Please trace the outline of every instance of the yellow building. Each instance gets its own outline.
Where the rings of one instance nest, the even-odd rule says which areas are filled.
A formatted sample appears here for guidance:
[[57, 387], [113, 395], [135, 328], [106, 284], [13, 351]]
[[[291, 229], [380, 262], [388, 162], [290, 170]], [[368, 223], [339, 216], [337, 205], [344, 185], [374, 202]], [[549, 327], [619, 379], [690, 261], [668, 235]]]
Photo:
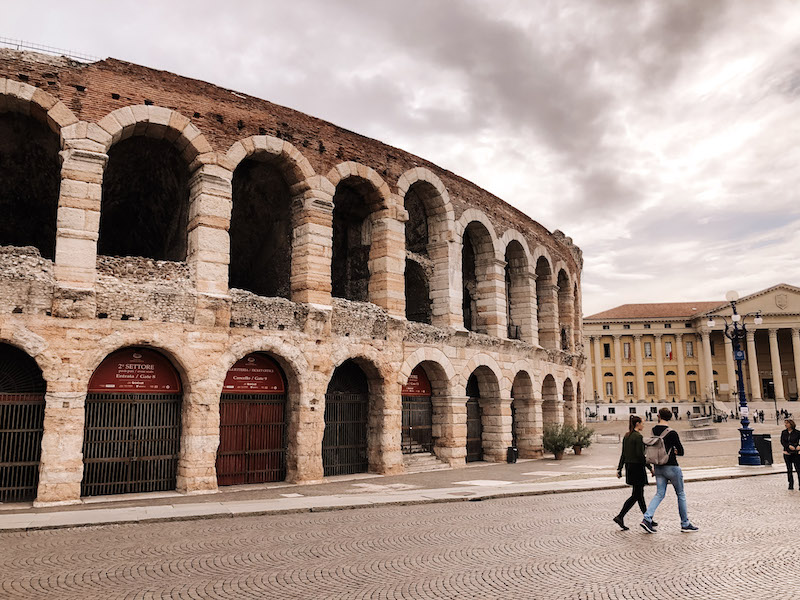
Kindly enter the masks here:
[[[629, 414], [655, 413], [665, 403], [680, 417], [710, 414], [714, 406], [718, 412], [736, 411], [737, 378], [732, 343], [724, 334], [724, 318], [730, 322], [731, 306], [726, 300], [623, 305], [584, 318], [584, 334], [587, 351], [586, 396], [586, 411], [600, 419], [626, 419]], [[763, 322], [756, 326], [752, 317], [746, 319], [747, 337], [743, 349], [747, 357], [743, 365], [744, 385], [751, 411], [762, 410], [773, 419], [776, 410], [784, 409], [795, 413], [800, 375], [800, 288], [785, 284], [780, 284], [739, 299], [737, 309], [741, 315], [760, 312]]]

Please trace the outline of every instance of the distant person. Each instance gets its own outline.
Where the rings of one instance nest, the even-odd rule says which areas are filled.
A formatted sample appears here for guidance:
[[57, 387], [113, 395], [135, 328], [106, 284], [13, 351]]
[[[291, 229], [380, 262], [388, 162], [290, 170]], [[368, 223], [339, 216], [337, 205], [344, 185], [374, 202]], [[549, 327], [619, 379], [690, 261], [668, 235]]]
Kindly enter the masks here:
[[795, 422], [791, 419], [784, 420], [785, 428], [782, 432], [780, 441], [783, 448], [783, 455], [787, 470], [788, 484], [788, 490], [794, 490], [793, 467], [798, 475], [798, 486], [800, 489], [800, 432], [797, 431]]
[[688, 421], [691, 417], [691, 411], [686, 410], [688, 411], [686, 412], [687, 418]]
[[[617, 477], [621, 479], [623, 466], [625, 467], [626, 483], [632, 487], [631, 496], [627, 499], [618, 515], [612, 519], [624, 532], [629, 529], [624, 523], [624, 517], [633, 506], [638, 503], [640, 509], [644, 514], [647, 508], [644, 497], [644, 488], [648, 482], [646, 468], [645, 449], [641, 432], [644, 428], [644, 424], [641, 418], [635, 415], [629, 415], [629, 429], [622, 440], [622, 449], [617, 471]], [[658, 524], [650, 523], [654, 527]]]
[[[674, 415], [668, 408], [661, 408], [658, 413], [659, 418], [658, 423], [652, 430], [653, 436], [662, 438], [666, 457], [664, 464], [656, 464], [654, 468], [657, 487], [657, 491], [650, 503], [641, 523], [641, 527], [648, 533], [657, 533], [652, 519], [658, 507], [665, 497], [668, 483], [672, 485], [676, 493], [679, 513], [681, 520], [681, 532], [694, 532], [699, 530], [689, 521], [682, 471], [678, 464], [676, 456], [684, 456], [684, 450], [677, 432], [668, 427], [668, 423]], [[652, 441], [652, 437], [648, 442]]]

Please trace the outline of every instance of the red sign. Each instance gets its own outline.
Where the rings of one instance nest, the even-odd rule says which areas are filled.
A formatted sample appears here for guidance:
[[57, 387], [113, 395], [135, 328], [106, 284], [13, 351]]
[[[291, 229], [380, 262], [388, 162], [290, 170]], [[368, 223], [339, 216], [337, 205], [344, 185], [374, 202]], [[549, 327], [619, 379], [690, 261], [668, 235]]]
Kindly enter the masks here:
[[166, 357], [156, 351], [144, 348], [126, 348], [117, 351], [108, 356], [95, 371], [89, 383], [89, 392], [114, 393], [179, 393], [181, 389], [180, 379], [175, 369]]
[[402, 386], [401, 394], [404, 396], [432, 396], [432, 390], [430, 382], [424, 370], [420, 364], [411, 373], [406, 384]]
[[223, 387], [223, 393], [260, 393], [275, 394], [284, 393], [285, 389], [284, 381], [278, 365], [266, 355], [254, 353], [246, 356], [234, 364], [227, 373]]

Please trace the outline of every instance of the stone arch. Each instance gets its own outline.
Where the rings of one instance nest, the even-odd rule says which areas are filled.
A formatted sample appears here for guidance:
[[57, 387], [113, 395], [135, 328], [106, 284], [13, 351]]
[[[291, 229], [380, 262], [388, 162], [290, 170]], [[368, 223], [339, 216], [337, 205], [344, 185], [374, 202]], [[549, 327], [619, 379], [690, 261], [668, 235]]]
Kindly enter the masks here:
[[563, 351], [572, 352], [574, 349], [574, 299], [572, 282], [571, 277], [563, 262], [559, 261], [555, 267], [557, 275], [556, 284], [558, 288], [559, 343], [558, 348]]
[[61, 136], [61, 130], [80, 121], [65, 104], [49, 93], [32, 85], [14, 80], [0, 77], [0, 112], [14, 112], [32, 116], [49, 127], [52, 132]]
[[540, 345], [545, 348], [551, 350], [559, 350], [559, 326], [558, 303], [558, 294], [556, 290], [556, 280], [551, 261], [545, 253], [538, 254], [535, 266], [537, 308], [538, 322], [538, 337]]
[[[419, 348], [409, 355], [403, 363], [399, 372], [399, 382], [401, 385], [407, 382], [408, 378], [412, 371], [418, 364], [425, 363], [436, 363], [441, 370], [447, 382], [452, 382], [456, 378], [456, 373], [451, 362], [447, 357], [440, 349], [432, 347], [426, 348]], [[448, 386], [446, 390], [442, 389], [442, 394], [453, 394], [455, 390]], [[434, 389], [434, 394], [439, 394], [439, 390]]]
[[582, 313], [582, 305], [579, 286], [577, 280], [573, 284], [572, 298], [573, 314], [573, 345], [575, 353], [580, 353], [583, 349], [583, 336]]
[[304, 223], [304, 199], [315, 173], [307, 159], [291, 144], [277, 138], [261, 135], [238, 141], [230, 148], [225, 156], [232, 170], [232, 203], [229, 228], [230, 250], [229, 287], [241, 289], [263, 296], [291, 297], [292, 258], [295, 253], [294, 242], [303, 238], [292, 234]]
[[[465, 371], [467, 375], [464, 389], [469, 393], [472, 377], [476, 381], [480, 396], [479, 400], [481, 427], [482, 459], [491, 462], [501, 462], [505, 460], [507, 447], [511, 444], [511, 401], [504, 392], [504, 382], [507, 389], [507, 383], [502, 377], [496, 363], [489, 357], [478, 357], [471, 358]], [[468, 444], [469, 442], [469, 423], [470, 417], [468, 412]]]
[[41, 371], [44, 379], [48, 386], [48, 393], [52, 388], [52, 384], [60, 378], [60, 372], [63, 368], [60, 357], [48, 350], [48, 344], [44, 338], [30, 331], [19, 323], [4, 329], [0, 337], [0, 344], [7, 344], [24, 352], [34, 360]]
[[537, 339], [534, 334], [535, 326], [535, 284], [529, 259], [530, 254], [521, 235], [514, 236], [507, 231], [501, 240], [508, 239], [505, 249], [505, 262], [506, 316], [508, 324], [508, 338], [513, 339], [519, 339], [532, 343]]
[[354, 161], [348, 161], [339, 164], [328, 172], [327, 178], [334, 187], [349, 179], [353, 179], [357, 182], [365, 184], [369, 191], [366, 199], [370, 204], [372, 210], [387, 209], [396, 204], [388, 185], [374, 169]]
[[576, 384], [576, 406], [577, 424], [581, 425], [585, 424], [587, 416], [586, 411], [586, 404], [585, 400], [583, 396], [583, 388], [582, 383], [579, 379]]
[[574, 426], [578, 425], [578, 416], [577, 409], [578, 403], [575, 394], [574, 386], [571, 378], [568, 377], [564, 380], [562, 393], [563, 403], [564, 423]]
[[556, 381], [552, 374], [545, 375], [542, 385], [542, 413], [544, 426], [564, 423], [564, 415], [562, 399], [561, 399]]
[[537, 458], [542, 456], [542, 416], [541, 403], [536, 400], [536, 396], [533, 379], [527, 369], [519, 369], [515, 365], [514, 369], [515, 373], [511, 389], [512, 405], [512, 432], [515, 444], [518, 449], [521, 458]]
[[461, 246], [462, 304], [463, 324], [466, 329], [499, 337], [506, 337], [505, 298], [503, 271], [506, 262], [499, 258], [496, 249], [497, 240], [492, 229], [488, 229], [482, 220], [473, 220], [466, 224], [461, 235]]

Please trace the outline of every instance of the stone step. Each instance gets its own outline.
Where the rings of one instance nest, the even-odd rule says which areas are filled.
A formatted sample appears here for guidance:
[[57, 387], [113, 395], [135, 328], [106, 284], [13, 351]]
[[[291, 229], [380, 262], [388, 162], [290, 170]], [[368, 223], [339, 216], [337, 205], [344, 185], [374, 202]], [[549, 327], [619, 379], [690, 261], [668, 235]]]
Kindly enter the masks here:
[[450, 469], [449, 465], [437, 458], [434, 454], [428, 453], [422, 453], [418, 454], [408, 454], [403, 456], [406, 469], [406, 473], [416, 473], [443, 470]]

